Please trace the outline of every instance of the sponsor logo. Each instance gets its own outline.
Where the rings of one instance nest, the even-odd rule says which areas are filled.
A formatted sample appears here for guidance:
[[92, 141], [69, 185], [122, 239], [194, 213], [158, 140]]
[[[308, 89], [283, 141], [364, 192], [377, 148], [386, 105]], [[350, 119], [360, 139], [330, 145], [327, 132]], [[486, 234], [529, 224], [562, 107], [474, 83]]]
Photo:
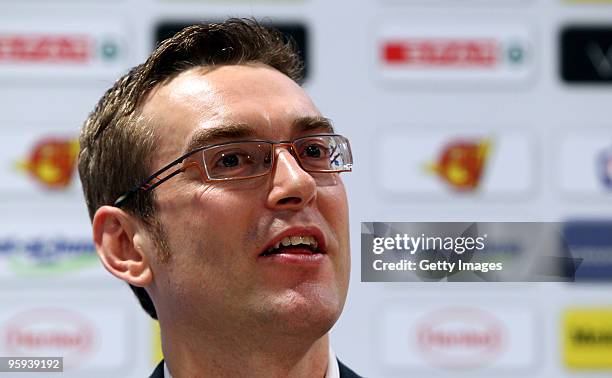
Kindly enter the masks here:
[[457, 191], [466, 192], [473, 191], [478, 188], [486, 163], [491, 147], [491, 142], [487, 139], [482, 139], [478, 140], [458, 140], [450, 142], [443, 147], [438, 157], [437, 161], [428, 165], [427, 169], [447, 183], [450, 188]]
[[557, 178], [560, 188], [564, 193], [575, 196], [579, 196], [583, 199], [591, 198], [601, 200], [602, 196], [606, 196], [612, 193], [612, 145], [609, 131], [604, 128], [591, 128], [591, 129], [579, 132], [575, 131], [571, 132], [561, 133], [558, 144], [557, 171], [560, 173]]
[[156, 321], [152, 321], [152, 336], [153, 340], [152, 344], [153, 348], [152, 359], [152, 366], [158, 365], [160, 361], [164, 358], [163, 353], [161, 342], [161, 333], [159, 323]]
[[108, 61], [116, 58], [119, 53], [119, 47], [117, 42], [111, 39], [97, 41], [90, 36], [82, 35], [54, 34], [26, 34], [22, 35], [0, 35], [0, 63], [42, 63], [61, 64], [68, 63], [81, 64], [96, 60]]
[[446, 28], [436, 28], [429, 25], [408, 22], [396, 23], [386, 21], [379, 31], [376, 45], [377, 67], [382, 78], [395, 82], [405, 80], [418, 82], [431, 81], [442, 84], [462, 83], [466, 81], [491, 82], [519, 82], [527, 80], [532, 75], [535, 49], [529, 28], [513, 25], [499, 25], [493, 26], [457, 23]]
[[45, 137], [36, 142], [25, 159], [17, 162], [16, 167], [20, 170], [26, 173], [40, 186], [45, 189], [58, 190], [64, 189], [70, 186], [74, 175], [79, 148], [79, 144], [77, 140], [55, 137]]
[[19, 356], [63, 356], [65, 367], [75, 367], [84, 363], [90, 358], [95, 346], [95, 334], [93, 324], [85, 317], [77, 312], [64, 309], [41, 308], [20, 313], [7, 320], [4, 326], [4, 339], [5, 349], [10, 355]]
[[383, 44], [383, 58], [386, 63], [393, 65], [418, 66], [435, 68], [456, 67], [464, 67], [487, 68], [507, 63], [512, 64], [521, 64], [525, 56], [525, 48], [519, 44], [504, 46], [498, 41], [492, 40], [446, 39], [431, 40], [417, 39], [406, 39], [402, 40], [388, 41]]
[[396, 302], [382, 308], [380, 315], [380, 352], [379, 356], [386, 367], [402, 372], [424, 376], [430, 373], [473, 371], [492, 369], [503, 369], [509, 371], [523, 371], [531, 367], [538, 350], [535, 337], [537, 328], [533, 313], [526, 303], [516, 305], [497, 303], [466, 304], [449, 298], [445, 306], [429, 301], [409, 303]]
[[118, 41], [110, 37], [97, 39], [90, 35], [68, 34], [0, 34], [0, 64], [4, 63], [63, 64], [87, 64], [93, 61], [113, 61], [120, 55], [120, 47]]
[[[277, 29], [284, 35], [286, 39], [294, 41], [297, 47], [298, 52], [301, 58], [304, 63], [303, 80], [307, 80], [309, 76], [309, 42], [308, 33], [305, 25], [300, 23], [269, 23], [267, 26]], [[157, 26], [155, 34], [155, 40], [157, 44], [166, 39], [171, 37], [184, 28], [191, 25], [203, 23], [196, 20], [191, 21], [177, 22], [162, 22]]]
[[573, 3], [612, 3], [612, 0], [567, 0], [568, 2]]
[[115, 305], [109, 306], [104, 299], [107, 295], [100, 291], [91, 292], [80, 290], [67, 291], [51, 289], [41, 292], [37, 289], [30, 290], [23, 288], [15, 298], [4, 298], [0, 311], [0, 356], [28, 356], [37, 357], [60, 356], [64, 357], [64, 369], [73, 376], [84, 377], [124, 377], [136, 365], [148, 361], [133, 353], [134, 350], [143, 350], [150, 347], [150, 340], [138, 337], [134, 326], [136, 319], [126, 311], [130, 304], [119, 296], [115, 300]]
[[417, 340], [418, 350], [431, 365], [446, 368], [476, 368], [483, 367], [499, 357], [502, 351], [505, 334], [505, 330], [502, 323], [493, 315], [477, 308], [457, 308], [431, 313], [424, 317], [417, 323], [415, 333]]
[[37, 276], [60, 275], [64, 273], [79, 270], [86, 267], [99, 265], [95, 248], [90, 239], [50, 238], [36, 238], [23, 240], [12, 238], [0, 238], [0, 262], [5, 261], [7, 268], [18, 275], [31, 276]]
[[597, 169], [600, 180], [603, 185], [608, 189], [612, 189], [612, 146], [603, 150], [598, 154], [597, 159]]
[[561, 50], [561, 71], [563, 79], [567, 82], [598, 83], [612, 83], [612, 27], [578, 26], [566, 27], [562, 32], [561, 37], [562, 52]]
[[569, 368], [574, 369], [593, 370], [612, 369], [612, 309], [609, 308], [605, 309], [574, 309], [568, 310], [565, 314], [563, 322], [563, 357], [565, 365]]
[[566, 222], [563, 227], [563, 239], [572, 257], [580, 262], [576, 271], [575, 277], [577, 281], [581, 280], [588, 281], [612, 281], [612, 232], [612, 221], [597, 220], [589, 221], [584, 220]]
[[17, 81], [28, 78], [62, 80], [69, 78], [93, 78], [100, 80], [117, 76], [127, 67], [128, 49], [125, 40], [125, 31], [119, 23], [109, 20], [88, 22], [72, 19], [67, 22], [48, 23], [46, 19], [33, 19], [5, 20], [0, 31], [0, 76], [11, 81]]
[[[407, 195], [419, 195], [425, 198], [457, 198], [474, 195], [484, 198], [494, 199], [500, 196], [526, 195], [532, 187], [535, 174], [533, 160], [533, 141], [529, 134], [518, 129], [502, 133], [496, 132], [493, 140], [492, 131], [475, 126], [469, 131], [467, 127], [438, 128], [434, 126], [409, 125], [402, 129], [395, 128], [381, 131], [376, 148], [379, 152], [379, 158], [376, 182], [386, 194]], [[401, 161], [398, 160], [398, 154], [401, 150]]]

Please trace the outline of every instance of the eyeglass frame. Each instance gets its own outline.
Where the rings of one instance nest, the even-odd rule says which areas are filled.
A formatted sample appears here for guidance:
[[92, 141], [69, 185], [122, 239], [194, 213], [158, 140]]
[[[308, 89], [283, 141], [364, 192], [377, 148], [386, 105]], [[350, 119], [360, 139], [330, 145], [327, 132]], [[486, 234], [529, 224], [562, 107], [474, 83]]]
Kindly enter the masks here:
[[[275, 141], [260, 139], [238, 140], [225, 142], [198, 147], [182, 155], [158, 170], [140, 183], [121, 195], [114, 201], [113, 206], [120, 207], [131, 197], [140, 191], [149, 192], [176, 175], [185, 172], [187, 169], [195, 167], [206, 182], [234, 181], [265, 176], [273, 171], [276, 161], [274, 150], [278, 147], [289, 147], [288, 150], [298, 163], [301, 169], [310, 173], [333, 173], [348, 172], [352, 171], [352, 154], [349, 139], [339, 134], [328, 134], [317, 134], [309, 135], [297, 138], [291, 141]], [[234, 178], [229, 177], [225, 178], [210, 178], [204, 158], [201, 162], [194, 161], [184, 165], [161, 179], [157, 177], [176, 165], [183, 163], [186, 159], [195, 154], [202, 151], [220, 146], [246, 142], [261, 142], [270, 144], [273, 152], [271, 156], [272, 161], [268, 170], [260, 174]], [[330, 136], [338, 136], [345, 139], [351, 161], [348, 165], [348, 168], [337, 170], [306, 170], [300, 158], [295, 152], [295, 142], [301, 139], [316, 137], [328, 137]], [[152, 180], [158, 180], [151, 184]]]

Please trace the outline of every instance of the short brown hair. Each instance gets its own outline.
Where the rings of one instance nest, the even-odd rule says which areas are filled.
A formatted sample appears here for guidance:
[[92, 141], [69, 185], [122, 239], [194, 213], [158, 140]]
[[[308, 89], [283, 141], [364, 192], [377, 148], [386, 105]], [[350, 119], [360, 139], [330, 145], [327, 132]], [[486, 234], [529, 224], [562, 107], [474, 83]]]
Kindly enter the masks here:
[[[170, 81], [180, 73], [195, 67], [208, 67], [254, 63], [261, 63], [276, 69], [299, 83], [303, 70], [303, 63], [299, 57], [294, 42], [285, 38], [280, 32], [265, 27], [254, 20], [233, 18], [224, 22], [189, 26], [160, 44], [145, 62], [133, 68], [123, 76], [105, 93], [85, 122], [81, 132], [78, 168], [89, 213], [91, 220], [99, 207], [112, 204], [120, 195], [140, 183], [151, 174], [151, 157], [157, 142], [157, 136], [151, 122], [141, 117], [140, 111], [147, 96], [153, 89]], [[154, 231], [162, 232], [156, 229], [154, 196], [147, 194], [134, 196], [121, 207], [139, 218]], [[143, 307], [153, 318], [158, 318], [152, 302], [145, 289], [131, 286]]]

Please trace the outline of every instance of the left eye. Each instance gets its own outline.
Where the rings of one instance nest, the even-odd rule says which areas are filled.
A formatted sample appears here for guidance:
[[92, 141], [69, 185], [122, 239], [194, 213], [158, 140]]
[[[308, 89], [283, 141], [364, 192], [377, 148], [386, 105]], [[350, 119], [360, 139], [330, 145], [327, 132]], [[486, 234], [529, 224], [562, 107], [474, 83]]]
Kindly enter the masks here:
[[313, 158], [317, 159], [318, 158], [325, 157], [326, 155], [327, 149], [325, 146], [318, 144], [308, 144], [310, 145], [306, 146], [302, 153], [302, 157], [309, 158]]
[[321, 150], [318, 146], [314, 145], [309, 145], [306, 150], [306, 155], [310, 157], [314, 157], [317, 158], [321, 156]]

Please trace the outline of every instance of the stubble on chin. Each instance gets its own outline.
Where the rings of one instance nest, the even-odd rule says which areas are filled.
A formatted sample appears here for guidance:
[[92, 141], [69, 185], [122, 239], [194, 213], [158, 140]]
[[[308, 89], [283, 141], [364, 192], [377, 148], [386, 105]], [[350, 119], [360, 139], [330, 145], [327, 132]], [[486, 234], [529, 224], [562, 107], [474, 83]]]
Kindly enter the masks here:
[[303, 337], [308, 334], [314, 339], [321, 337], [329, 331], [340, 316], [344, 303], [344, 297], [333, 288], [328, 287], [321, 283], [304, 282], [293, 288], [287, 289], [281, 293], [277, 293], [271, 298], [261, 299], [256, 307], [254, 317], [260, 327], [273, 328], [275, 332], [289, 336], [296, 336]]

